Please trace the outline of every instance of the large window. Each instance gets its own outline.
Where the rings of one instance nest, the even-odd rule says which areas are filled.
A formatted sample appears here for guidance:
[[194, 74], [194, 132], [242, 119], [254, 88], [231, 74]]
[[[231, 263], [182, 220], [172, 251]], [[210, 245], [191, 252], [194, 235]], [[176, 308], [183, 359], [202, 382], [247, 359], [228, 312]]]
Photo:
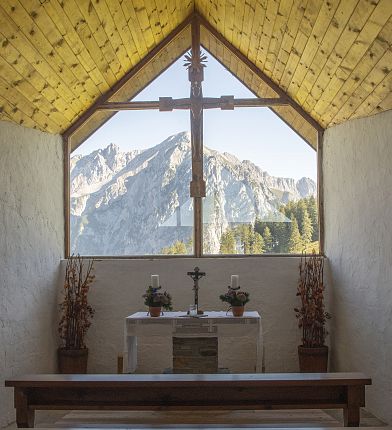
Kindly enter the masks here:
[[[244, 101], [258, 99], [209, 54], [205, 78], [204, 95], [198, 92], [200, 75], [195, 72], [190, 98], [186, 72], [181, 59], [133, 100], [155, 100], [155, 110], [133, 110], [118, 113], [85, 142], [71, 155], [70, 190], [70, 252], [85, 255], [118, 256], [169, 255], [197, 255], [289, 254], [318, 251], [317, 172], [317, 153], [302, 140], [267, 107], [243, 107]], [[209, 109], [228, 104], [220, 99], [219, 92], [235, 96], [230, 102], [237, 106], [234, 110]], [[181, 98], [171, 101], [171, 109], [161, 109], [160, 97]], [[188, 66], [194, 60], [188, 57]], [[199, 110], [200, 102], [205, 109]]]

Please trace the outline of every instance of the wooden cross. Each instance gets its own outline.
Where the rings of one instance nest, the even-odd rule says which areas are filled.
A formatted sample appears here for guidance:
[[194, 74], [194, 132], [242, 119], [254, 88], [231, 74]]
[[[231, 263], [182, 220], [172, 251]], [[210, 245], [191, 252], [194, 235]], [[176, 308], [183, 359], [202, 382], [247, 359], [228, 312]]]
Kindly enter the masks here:
[[283, 97], [271, 98], [240, 98], [236, 99], [232, 96], [222, 96], [218, 98], [203, 97], [202, 86], [206, 56], [201, 52], [200, 43], [200, 22], [196, 16], [192, 24], [192, 39], [191, 52], [185, 56], [185, 65], [188, 70], [188, 78], [190, 82], [190, 98], [174, 99], [170, 97], [160, 97], [158, 101], [120, 102], [106, 102], [98, 106], [99, 110], [119, 111], [124, 110], [158, 109], [160, 111], [171, 111], [175, 109], [190, 109], [192, 161], [192, 179], [190, 185], [190, 195], [194, 200], [194, 245], [195, 257], [202, 257], [202, 198], [206, 196], [206, 186], [203, 175], [203, 109], [211, 109], [234, 110], [235, 107], [261, 107], [284, 106], [289, 104], [288, 99]]

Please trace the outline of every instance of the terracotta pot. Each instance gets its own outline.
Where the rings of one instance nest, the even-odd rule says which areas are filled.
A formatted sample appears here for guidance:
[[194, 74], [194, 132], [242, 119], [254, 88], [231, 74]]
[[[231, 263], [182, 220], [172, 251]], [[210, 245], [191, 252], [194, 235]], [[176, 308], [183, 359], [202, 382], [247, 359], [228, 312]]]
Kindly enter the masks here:
[[327, 372], [328, 366], [328, 346], [315, 347], [311, 348], [300, 346], [298, 346], [299, 366], [300, 372], [311, 373], [320, 373]]
[[159, 317], [161, 314], [161, 306], [150, 306], [149, 308], [149, 312], [151, 317]]
[[77, 349], [70, 350], [62, 348], [58, 348], [58, 362], [59, 372], [62, 374], [87, 374], [88, 348], [75, 350]]
[[244, 310], [244, 305], [240, 306], [232, 306], [232, 310], [233, 316], [238, 317], [239, 317], [243, 316]]

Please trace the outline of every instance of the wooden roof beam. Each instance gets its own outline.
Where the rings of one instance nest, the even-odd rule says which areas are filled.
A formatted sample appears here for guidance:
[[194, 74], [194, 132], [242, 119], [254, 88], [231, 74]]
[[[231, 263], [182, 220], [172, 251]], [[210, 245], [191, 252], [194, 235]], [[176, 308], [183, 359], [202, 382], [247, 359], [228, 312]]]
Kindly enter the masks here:
[[[190, 98], [174, 99], [170, 97], [163, 97], [159, 100], [149, 101], [123, 102], [107, 102], [97, 106], [96, 110], [112, 111], [116, 112], [116, 111], [149, 110], [157, 109], [163, 111], [171, 111], [174, 109], [190, 109]], [[203, 98], [202, 104], [204, 109], [214, 109], [231, 110], [237, 107], [260, 107], [283, 106], [289, 105], [286, 99], [276, 98], [235, 98], [232, 96], [222, 96], [219, 98], [207, 97]]]

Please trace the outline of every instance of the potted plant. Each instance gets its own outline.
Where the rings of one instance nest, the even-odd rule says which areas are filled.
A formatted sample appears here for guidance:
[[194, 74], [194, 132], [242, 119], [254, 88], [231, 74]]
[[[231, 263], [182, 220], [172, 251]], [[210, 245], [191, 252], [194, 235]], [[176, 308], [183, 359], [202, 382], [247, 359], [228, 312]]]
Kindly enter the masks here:
[[95, 277], [93, 274], [93, 260], [88, 260], [87, 263], [78, 255], [76, 256], [72, 255], [67, 262], [65, 273], [64, 290], [64, 298], [60, 306], [61, 315], [58, 329], [62, 345], [58, 349], [58, 360], [60, 373], [87, 373], [88, 350], [85, 343], [85, 337], [95, 311], [88, 303], [87, 298], [89, 289]]
[[240, 287], [236, 288], [228, 287], [228, 292], [219, 296], [222, 301], [230, 304], [230, 308], [228, 310], [232, 309], [233, 316], [238, 317], [243, 316], [244, 310], [244, 306], [249, 300], [249, 293], [241, 291]]
[[307, 258], [306, 254], [301, 258], [300, 267], [300, 276], [297, 291], [297, 295], [301, 300], [301, 308], [294, 308], [299, 327], [302, 331], [302, 345], [298, 346], [299, 364], [301, 372], [326, 372], [328, 365], [328, 346], [325, 345], [325, 339], [328, 333], [325, 328], [326, 320], [332, 317], [325, 311], [323, 274], [324, 270], [324, 260], [322, 256], [318, 256], [314, 254]]
[[149, 286], [146, 292], [143, 296], [144, 300], [144, 304], [149, 307], [149, 313], [151, 317], [160, 317], [162, 310], [162, 308], [168, 311], [172, 310], [172, 298], [170, 294], [165, 291], [160, 293], [161, 287], [162, 286], [156, 287]]

